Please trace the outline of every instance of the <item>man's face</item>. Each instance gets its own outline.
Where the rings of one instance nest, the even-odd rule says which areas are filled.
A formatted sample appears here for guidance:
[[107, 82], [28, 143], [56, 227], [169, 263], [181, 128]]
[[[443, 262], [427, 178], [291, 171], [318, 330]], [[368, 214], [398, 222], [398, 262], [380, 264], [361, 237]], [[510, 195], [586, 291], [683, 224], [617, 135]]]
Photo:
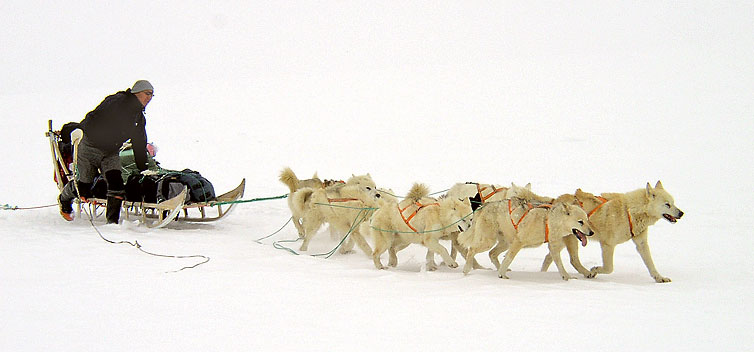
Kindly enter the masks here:
[[144, 107], [148, 106], [147, 105], [151, 100], [153, 96], [153, 91], [151, 90], [145, 90], [147, 91], [142, 91], [134, 94]]

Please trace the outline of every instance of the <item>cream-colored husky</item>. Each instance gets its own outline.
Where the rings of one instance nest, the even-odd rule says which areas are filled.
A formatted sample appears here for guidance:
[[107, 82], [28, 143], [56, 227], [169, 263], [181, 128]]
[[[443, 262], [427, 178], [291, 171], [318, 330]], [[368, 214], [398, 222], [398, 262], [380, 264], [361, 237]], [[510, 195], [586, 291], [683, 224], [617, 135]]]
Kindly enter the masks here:
[[300, 238], [304, 236], [304, 230], [301, 223], [303, 214], [296, 212], [293, 205], [293, 196], [296, 191], [303, 188], [309, 188], [316, 189], [325, 187], [325, 183], [318, 177], [316, 171], [311, 179], [299, 180], [296, 175], [290, 167], [286, 167], [280, 172], [279, 180], [289, 188], [290, 192], [287, 198], [287, 202], [290, 210], [291, 210], [293, 219], [292, 220], [297, 230]]
[[[339, 183], [323, 188], [301, 188], [293, 193], [291, 201], [291, 210], [295, 217], [300, 216], [303, 242], [299, 250], [306, 251], [311, 240], [323, 224], [328, 223], [332, 230], [343, 235], [348, 233], [354, 223], [363, 220], [371, 210], [365, 208], [373, 208], [376, 204], [377, 197], [375, 184], [369, 174], [358, 176], [353, 176], [344, 183]], [[363, 250], [371, 252], [371, 248], [363, 247], [365, 243], [357, 243]], [[354, 231], [358, 231], [357, 225]], [[361, 239], [357, 235], [355, 239]]]
[[439, 240], [457, 228], [467, 229], [471, 220], [471, 205], [468, 199], [461, 200], [457, 198], [443, 197], [436, 199], [427, 197], [428, 193], [427, 187], [422, 184], [414, 184], [406, 198], [400, 202], [381, 201], [368, 226], [374, 242], [373, 260], [376, 268], [385, 269], [379, 257], [387, 250], [391, 249], [389, 266], [397, 266], [397, 253], [412, 243], [423, 244], [428, 250], [428, 270], [435, 270], [434, 257], [435, 253], [439, 254], [451, 269], [458, 266], [455, 260], [451, 258], [446, 248], [440, 244]]
[[[594, 239], [600, 242], [602, 251], [603, 265], [588, 270], [581, 264], [578, 254], [578, 246], [573, 244], [573, 240], [567, 239], [566, 243], [572, 265], [585, 276], [590, 278], [600, 274], [608, 274], [613, 271], [614, 249], [616, 245], [632, 240], [637, 250], [653, 279], [658, 283], [671, 282], [670, 278], [662, 276], [655, 267], [648, 244], [648, 227], [657, 222], [660, 218], [664, 218], [671, 223], [675, 223], [685, 214], [675, 206], [672, 196], [663, 187], [659, 180], [653, 189], [648, 182], [645, 188], [626, 193], [604, 193], [602, 199], [589, 193], [577, 189], [576, 196], [584, 205], [584, 209], [590, 214], [590, 221], [595, 234]], [[548, 255], [543, 263], [542, 270], [546, 270], [552, 261]]]
[[498, 270], [498, 277], [508, 279], [506, 273], [512, 261], [520, 250], [525, 247], [537, 247], [547, 242], [550, 255], [554, 260], [563, 280], [568, 280], [572, 278], [566, 271], [560, 256], [560, 251], [565, 247], [564, 238], [572, 235], [579, 239], [585, 247], [587, 241], [586, 236], [594, 235], [589, 225], [587, 215], [581, 207], [560, 201], [548, 207], [539, 207], [531, 210], [519, 225], [517, 231], [513, 233], [503, 234], [509, 246], [504, 259]]
[[[462, 199], [469, 198], [473, 212], [482, 205], [486, 203], [506, 199], [509, 188], [498, 185], [478, 183], [476, 182], [467, 182], [463, 183], [456, 183], [446, 192], [446, 197]], [[455, 261], [456, 254], [460, 252], [465, 259], [466, 257], [466, 251], [458, 242], [458, 235], [462, 232], [456, 229], [447, 236], [441, 239], [451, 241], [451, 250], [450, 255]], [[472, 261], [474, 269], [482, 269], [483, 267], [472, 257]]]
[[[487, 250], [495, 246], [490, 253], [490, 257], [496, 265], [500, 278], [507, 278], [506, 272], [513, 259], [520, 249], [526, 247], [535, 247], [547, 243], [562, 277], [565, 281], [571, 278], [564, 268], [559, 253], [565, 245], [563, 238], [573, 235], [578, 237], [586, 245], [586, 237], [592, 234], [588, 223], [587, 214], [578, 206], [565, 201], [557, 201], [553, 204], [544, 204], [534, 205], [530, 199], [512, 198], [506, 201], [491, 202], [487, 204], [475, 214], [471, 228], [459, 235], [459, 241], [468, 251], [468, 257]], [[505, 250], [509, 250], [502, 264], [497, 264], [497, 256]], [[463, 272], [467, 274], [473, 269], [468, 259]]]
[[[553, 198], [538, 195], [531, 191], [531, 182], [523, 187], [517, 186], [513, 182], [503, 198], [495, 197], [496, 200], [486, 202], [482, 208], [478, 209], [474, 222], [469, 230], [459, 236], [464, 236], [464, 243], [459, 242], [464, 251], [468, 251], [465, 256], [467, 260], [463, 273], [467, 274], [473, 269], [483, 268], [475, 262], [474, 256], [479, 253], [489, 251], [489, 257], [497, 269], [500, 265], [498, 257], [508, 246], [503, 237], [503, 226], [508, 231], [516, 231], [519, 223], [533, 207], [552, 203]], [[492, 236], [488, 233], [488, 229], [495, 229], [496, 235]], [[480, 228], [479, 234], [474, 232], [474, 228]]]

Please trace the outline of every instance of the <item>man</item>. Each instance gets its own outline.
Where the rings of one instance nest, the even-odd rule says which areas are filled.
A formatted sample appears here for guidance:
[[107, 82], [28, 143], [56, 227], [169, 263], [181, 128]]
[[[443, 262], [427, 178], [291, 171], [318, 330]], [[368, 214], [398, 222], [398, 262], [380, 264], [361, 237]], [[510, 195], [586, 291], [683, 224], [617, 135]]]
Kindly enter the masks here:
[[123, 143], [130, 139], [136, 164], [140, 172], [147, 169], [146, 135], [144, 109], [153, 97], [154, 88], [147, 80], [138, 80], [131, 88], [106, 97], [95, 109], [86, 115], [80, 126], [81, 130], [74, 131], [71, 135], [74, 140], [79, 139], [76, 176], [77, 187], [71, 182], [68, 183], [59, 196], [60, 213], [65, 220], [73, 221], [72, 201], [77, 195], [77, 189], [81, 198], [89, 198], [93, 181], [99, 170], [107, 182], [107, 198], [106, 217], [108, 223], [118, 223], [122, 204], [125, 194], [125, 189], [121, 174], [121, 166], [119, 151]]

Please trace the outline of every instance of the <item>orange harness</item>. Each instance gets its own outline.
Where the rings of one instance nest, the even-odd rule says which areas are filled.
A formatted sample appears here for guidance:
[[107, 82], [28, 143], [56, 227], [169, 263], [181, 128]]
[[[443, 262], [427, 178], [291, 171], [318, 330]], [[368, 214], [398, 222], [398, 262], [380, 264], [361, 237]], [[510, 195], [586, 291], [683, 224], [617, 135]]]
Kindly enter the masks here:
[[[609, 201], [605, 198], [600, 196], [596, 196], [596, 198], [600, 200], [601, 204], [599, 205], [587, 214], [589, 218], [590, 217], [595, 213], [604, 205]], [[631, 236], [631, 237], [635, 237], [635, 234], [633, 230], [633, 224], [632, 217], [628, 209], [626, 209], [626, 212], [629, 224], [629, 228]], [[582, 207], [583, 209], [583, 205], [584, 204], [579, 201]]]
[[[423, 204], [419, 202], [417, 202], [408, 205], [402, 209], [397, 205], [401, 217], [405, 223], [410, 229], [416, 233], [418, 233], [417, 229], [410, 224], [410, 220], [417, 215], [420, 210], [428, 206], [432, 206], [434, 205], [439, 206], [439, 203]], [[414, 205], [418, 207], [412, 214], [407, 217], [404, 215], [404, 211], [408, 208]]]
[[[538, 208], [550, 208], [553, 206], [549, 204], [542, 204], [535, 207], [530, 203], [526, 203], [527, 207], [526, 211], [524, 213], [518, 221], [516, 222], [513, 221], [512, 214], [513, 209], [512, 206], [512, 201], [510, 198], [508, 201], [509, 217], [513, 226], [516, 231], [518, 231], [518, 227], [522, 221], [531, 209]], [[546, 216], [545, 223], [545, 242], [549, 242], [549, 222]]]
[[[590, 217], [596, 212], [605, 204], [609, 201], [605, 198], [600, 196], [596, 196], [596, 198], [600, 200], [602, 203], [600, 204], [587, 214], [588, 217]], [[582, 204], [582, 209], [583, 207], [583, 202]]]
[[633, 229], [633, 223], [631, 215], [629, 210], [627, 209], [626, 208], [626, 213], [628, 218], [629, 226], [630, 233], [632, 238], [636, 236], [635, 235]]
[[504, 188], [497, 188], [493, 186], [491, 186], [492, 188], [492, 192], [485, 196], [482, 196], [482, 192], [488, 188], [489, 187], [480, 187], [480, 184], [476, 184], [477, 188], [478, 194], [479, 195], [481, 204], [485, 204], [486, 200], [490, 198], [496, 194], [505, 190]]

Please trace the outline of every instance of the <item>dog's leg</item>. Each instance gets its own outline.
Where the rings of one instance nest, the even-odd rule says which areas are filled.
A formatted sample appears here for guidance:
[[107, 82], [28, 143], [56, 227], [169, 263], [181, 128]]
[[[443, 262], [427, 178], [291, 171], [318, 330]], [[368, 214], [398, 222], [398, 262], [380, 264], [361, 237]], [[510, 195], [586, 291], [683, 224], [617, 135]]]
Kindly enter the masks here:
[[[435, 253], [439, 254], [443, 259], [447, 266], [451, 268], [459, 267], [457, 263], [449, 254], [446, 248], [440, 244], [436, 238], [430, 238], [424, 241], [424, 245], [430, 250]], [[432, 261], [434, 264], [434, 255]]]
[[613, 265], [614, 253], [615, 246], [611, 244], [607, 244], [603, 242], [601, 242], [603, 265], [591, 268], [590, 273], [592, 277], [596, 276], [598, 274], [608, 274], [612, 273], [613, 269]]
[[489, 257], [495, 267], [498, 271], [500, 267], [499, 256], [504, 251], [508, 250], [508, 245], [506, 241], [502, 239], [499, 238], [498, 241], [497, 245], [489, 251]]
[[352, 239], [359, 247], [365, 254], [370, 255], [373, 253], [371, 248], [368, 243], [361, 234], [361, 232], [356, 230], [355, 230], [350, 234]]
[[300, 239], [304, 237], [304, 229], [302, 224], [301, 223], [302, 219], [297, 217], [294, 214], [292, 221], [297, 230]]
[[409, 243], [401, 243], [397, 244], [393, 241], [393, 245], [391, 245], [388, 251], [389, 253], [389, 266], [396, 267], [398, 262], [397, 257], [397, 253], [402, 250], [408, 247]]
[[[580, 242], [576, 237], [571, 235], [564, 238], [565, 245], [567, 250], [569, 254], [570, 260], [571, 265], [580, 273], [587, 278], [593, 278], [591, 272], [584, 267], [580, 261], [579, 254], [579, 246]], [[546, 271], [546, 269], [542, 271]], [[544, 269], [544, 262], [543, 267]], [[550, 256], [550, 254], [547, 255]]]
[[352, 238], [353, 233], [348, 239], [346, 239], [338, 251], [342, 254], [349, 254], [353, 252], [354, 245], [353, 236]]
[[463, 253], [463, 251], [456, 247], [458, 235], [459, 235], [459, 232], [454, 232], [450, 234], [450, 238], [451, 244], [452, 242], [450, 256], [455, 260], [457, 256], [458, 251], [459, 252]]
[[498, 269], [498, 276], [504, 279], [508, 279], [510, 278], [506, 275], [508, 268], [512, 261], [523, 246], [520, 241], [514, 240], [507, 252], [503, 261], [500, 265]]
[[308, 246], [311, 240], [319, 229], [321, 224], [315, 227], [314, 224], [317, 221], [304, 221], [304, 232], [303, 241], [299, 251], [308, 251]]
[[315, 210], [309, 210], [304, 216], [302, 220], [304, 231], [303, 242], [300, 248], [301, 251], [306, 251], [311, 240], [323, 224], [324, 220], [320, 213]]
[[466, 260], [463, 270], [464, 275], [468, 275], [472, 269], [476, 269], [475, 265], [477, 264], [475, 259], [474, 256], [478, 253], [476, 252], [475, 252], [473, 248], [469, 248], [466, 252], [464, 256]]
[[435, 253], [432, 251], [428, 249], [427, 251], [426, 258], [426, 269], [429, 271], [433, 271], [437, 270], [438, 266], [436, 262], [435, 261]]
[[564, 267], [560, 253], [562, 250], [563, 246], [552, 242], [549, 242], [548, 246], [550, 255], [554, 261], [557, 267], [562, 279], [565, 280], [573, 279], [573, 277], [568, 274]]
[[[452, 248], [462, 255], [462, 256], [466, 262], [470, 261], [473, 266], [473, 269], [486, 269], [486, 268], [479, 264], [476, 260], [474, 256], [471, 256], [471, 258], [469, 261], [468, 251], [462, 247], [458, 241], [454, 240], [450, 243], [452, 244]], [[455, 258], [451, 252], [451, 256], [454, 260]], [[474, 255], [478, 253], [479, 252], [475, 253], [474, 254]], [[464, 267], [465, 268], [466, 264]]]
[[636, 248], [645, 264], [650, 274], [654, 279], [658, 283], [662, 283], [671, 282], [671, 278], [664, 277], [659, 273], [655, 267], [650, 251], [648, 243], [647, 238], [648, 231], [646, 230], [633, 238]]
[[292, 201], [293, 193], [292, 193], [288, 195], [288, 204], [290, 211], [291, 209], [292, 217], [292, 221], [297, 230], [300, 239], [304, 237], [304, 228], [302, 224], [303, 220], [301, 215], [297, 212], [294, 209], [294, 207]]
[[388, 241], [387, 236], [394, 236], [394, 233], [389, 233], [377, 232], [373, 230], [372, 233], [375, 240], [375, 246], [374, 251], [372, 255], [374, 264], [377, 269], [387, 269], [381, 264], [380, 256], [392, 246], [392, 241]]
[[551, 264], [553, 260], [552, 257], [552, 255], [548, 252], [545, 257], [542, 264], [541, 268], [541, 272], [546, 272]]

